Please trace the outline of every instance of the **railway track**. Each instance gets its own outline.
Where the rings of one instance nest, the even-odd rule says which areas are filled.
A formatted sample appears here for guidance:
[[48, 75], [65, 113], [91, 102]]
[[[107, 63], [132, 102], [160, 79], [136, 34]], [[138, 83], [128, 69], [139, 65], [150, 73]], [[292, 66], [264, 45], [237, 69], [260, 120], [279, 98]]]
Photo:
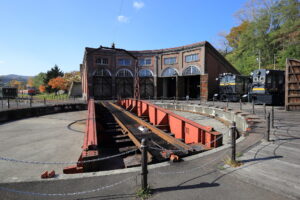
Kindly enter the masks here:
[[[138, 149], [141, 145], [141, 141], [144, 137], [148, 142], [148, 158], [148, 162], [154, 163], [164, 161], [169, 159], [170, 155], [176, 155], [180, 157], [184, 157], [190, 154], [204, 150], [194, 148], [175, 138], [173, 136], [166, 127], [157, 127], [153, 126], [149, 123], [147, 118], [140, 119], [135, 115], [110, 102], [102, 102], [98, 104], [106, 109], [111, 115], [119, 128], [121, 128], [123, 135], [130, 138], [131, 140], [136, 146]], [[109, 119], [112, 120], [112, 118]]]

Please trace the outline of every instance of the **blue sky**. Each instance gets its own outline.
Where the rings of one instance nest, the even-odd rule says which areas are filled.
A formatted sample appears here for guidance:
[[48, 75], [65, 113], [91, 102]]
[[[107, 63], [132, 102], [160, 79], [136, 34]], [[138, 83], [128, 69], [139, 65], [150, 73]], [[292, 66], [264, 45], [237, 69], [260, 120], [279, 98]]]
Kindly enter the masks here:
[[238, 22], [234, 17], [234, 13], [243, 7], [247, 0], [229, 0], [225, 1], [215, 0], [99, 0], [0, 0], [0, 75], [10, 74], [35, 75], [41, 72], [45, 72], [56, 64], [65, 72], [79, 70], [79, 65], [82, 61], [85, 47], [111, 46], [112, 42], [116, 42], [116, 47], [131, 50], [157, 49], [180, 46], [206, 40], [214, 45], [218, 45], [218, 32], [229, 31], [232, 26], [236, 26]]

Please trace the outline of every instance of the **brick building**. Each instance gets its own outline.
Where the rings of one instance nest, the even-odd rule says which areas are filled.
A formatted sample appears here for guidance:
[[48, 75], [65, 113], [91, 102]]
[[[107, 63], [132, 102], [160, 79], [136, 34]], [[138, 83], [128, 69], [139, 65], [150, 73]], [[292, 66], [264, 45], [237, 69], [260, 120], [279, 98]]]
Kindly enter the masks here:
[[82, 81], [83, 98], [87, 99], [92, 96], [96, 99], [110, 99], [120, 97], [133, 97], [134, 89], [135, 65], [138, 65], [138, 72], [140, 79], [140, 94], [141, 98], [163, 98], [183, 98], [188, 95], [191, 98], [200, 98], [203, 100], [209, 100], [218, 89], [216, 80], [218, 74], [228, 72], [239, 74], [239, 73], [211, 44], [206, 41], [189, 45], [173, 48], [155, 50], [129, 51], [112, 47], [86, 48], [84, 55], [83, 62], [80, 66]]

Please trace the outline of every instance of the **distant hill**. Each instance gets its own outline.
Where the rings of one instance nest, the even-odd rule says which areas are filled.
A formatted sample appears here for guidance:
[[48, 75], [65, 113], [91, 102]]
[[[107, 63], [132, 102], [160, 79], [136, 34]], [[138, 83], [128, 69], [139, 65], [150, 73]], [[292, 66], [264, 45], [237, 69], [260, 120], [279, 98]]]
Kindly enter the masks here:
[[11, 74], [7, 75], [0, 75], [0, 84], [2, 85], [6, 85], [12, 80], [16, 80], [21, 81], [26, 83], [29, 78], [33, 76], [26, 76]]

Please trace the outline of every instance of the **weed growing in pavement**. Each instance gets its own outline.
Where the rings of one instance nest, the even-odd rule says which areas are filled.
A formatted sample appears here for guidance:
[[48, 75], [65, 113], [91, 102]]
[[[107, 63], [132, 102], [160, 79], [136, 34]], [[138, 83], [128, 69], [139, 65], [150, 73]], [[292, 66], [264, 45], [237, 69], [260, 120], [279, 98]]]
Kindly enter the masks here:
[[140, 199], [144, 200], [149, 198], [150, 197], [151, 197], [152, 192], [149, 186], [145, 189], [146, 190], [140, 189], [136, 192], [136, 194]]
[[242, 163], [241, 162], [232, 160], [230, 157], [226, 157], [223, 161], [224, 161], [224, 164], [229, 165], [231, 167], [238, 167], [242, 165]]
[[243, 153], [239, 152], [237, 154], [236, 152], [236, 157], [238, 157], [238, 158], [243, 156]]

